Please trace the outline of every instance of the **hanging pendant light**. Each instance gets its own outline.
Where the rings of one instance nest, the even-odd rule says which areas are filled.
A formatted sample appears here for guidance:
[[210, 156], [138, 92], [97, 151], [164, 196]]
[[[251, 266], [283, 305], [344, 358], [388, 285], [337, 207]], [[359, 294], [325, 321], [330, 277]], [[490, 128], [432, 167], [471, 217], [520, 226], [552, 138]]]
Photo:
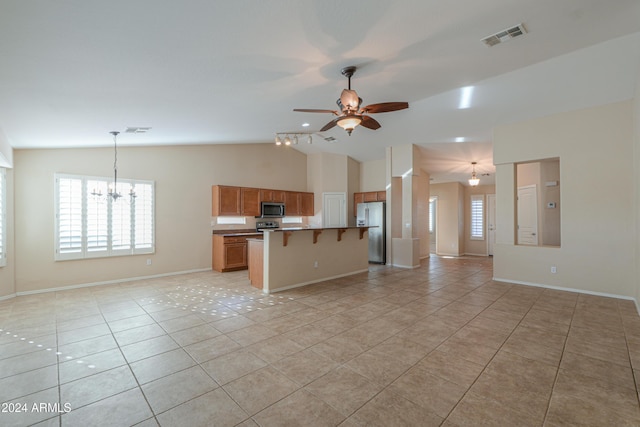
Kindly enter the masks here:
[[[123, 195], [117, 191], [117, 137], [120, 132], [116, 131], [108, 132], [113, 136], [114, 146], [114, 165], [113, 163], [114, 177], [113, 184], [108, 186], [108, 191], [106, 195], [112, 199], [115, 203]], [[102, 197], [103, 195], [101, 190], [94, 189], [90, 194], [97, 197]], [[134, 189], [131, 186], [129, 193], [130, 198], [135, 198], [136, 196]]]
[[473, 169], [471, 178], [468, 181], [470, 186], [474, 187], [479, 185], [479, 178], [477, 178], [475, 168], [475, 164], [476, 166], [477, 162], [471, 162]]

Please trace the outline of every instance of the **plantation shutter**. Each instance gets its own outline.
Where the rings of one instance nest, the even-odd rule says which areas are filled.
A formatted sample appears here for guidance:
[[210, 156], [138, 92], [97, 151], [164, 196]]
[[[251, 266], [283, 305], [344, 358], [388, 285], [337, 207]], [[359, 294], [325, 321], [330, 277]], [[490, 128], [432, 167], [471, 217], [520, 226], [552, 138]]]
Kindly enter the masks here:
[[135, 201], [134, 220], [135, 225], [134, 230], [134, 236], [135, 246], [134, 251], [137, 253], [143, 253], [153, 251], [154, 247], [154, 199], [153, 184], [143, 183], [136, 183], [134, 190], [136, 195]]
[[470, 238], [476, 240], [484, 240], [484, 195], [472, 195], [471, 198], [471, 233]]
[[78, 254], [82, 253], [83, 222], [82, 201], [83, 197], [82, 192], [82, 179], [76, 178], [59, 177], [58, 180], [57, 238], [57, 253], [62, 256], [69, 254]]

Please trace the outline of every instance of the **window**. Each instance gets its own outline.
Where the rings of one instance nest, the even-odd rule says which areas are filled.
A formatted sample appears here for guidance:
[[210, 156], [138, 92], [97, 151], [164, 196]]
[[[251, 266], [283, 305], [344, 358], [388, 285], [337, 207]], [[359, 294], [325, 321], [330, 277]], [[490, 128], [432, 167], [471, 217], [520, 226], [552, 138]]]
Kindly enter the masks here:
[[484, 195], [471, 195], [471, 223], [470, 230], [471, 228], [470, 238], [473, 240], [484, 240]]
[[6, 182], [6, 169], [0, 167], [0, 267], [6, 266], [7, 258], [7, 236], [6, 238], [7, 231], [6, 220], [7, 212], [6, 201], [7, 197]]
[[429, 233], [432, 234], [434, 233], [435, 220], [436, 210], [436, 198], [434, 197], [429, 199]]
[[[150, 181], [130, 180], [119, 180], [116, 191], [124, 195], [116, 201], [106, 195], [111, 181], [109, 178], [89, 177], [60, 174], [55, 175], [56, 231], [55, 260], [62, 260], [153, 253], [155, 249], [154, 234], [154, 183]], [[135, 197], [129, 197], [130, 190], [135, 193]], [[103, 195], [97, 197], [96, 192]]]
[[216, 218], [216, 223], [219, 225], [227, 225], [246, 224], [246, 218], [244, 217], [232, 216], [220, 216]]

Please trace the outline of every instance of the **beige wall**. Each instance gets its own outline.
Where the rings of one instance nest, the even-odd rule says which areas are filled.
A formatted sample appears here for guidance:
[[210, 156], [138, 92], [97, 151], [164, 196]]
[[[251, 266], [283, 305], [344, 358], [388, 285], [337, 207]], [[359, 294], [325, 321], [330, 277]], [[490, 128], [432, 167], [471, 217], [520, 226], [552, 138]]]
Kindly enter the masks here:
[[362, 192], [375, 191], [382, 191], [386, 189], [386, 160], [384, 159], [365, 162], [360, 163], [360, 188], [358, 191]]
[[464, 231], [464, 188], [459, 182], [450, 182], [452, 183], [430, 184], [430, 196], [438, 196], [437, 207], [437, 221], [436, 225], [437, 253], [439, 255], [459, 256], [464, 254], [464, 239], [463, 235]]
[[637, 307], [640, 300], [640, 70], [639, 70], [636, 82], [633, 106], [634, 140], [634, 158], [634, 173], [633, 177], [634, 187], [634, 197], [635, 201], [634, 205], [635, 235], [635, 286], [635, 297]]
[[[307, 191], [307, 174], [306, 155], [294, 150], [284, 150], [271, 144], [236, 145], [141, 147], [123, 147], [118, 149], [118, 168], [120, 177], [154, 180], [156, 192], [156, 254], [150, 255], [54, 262], [54, 172], [103, 176], [112, 176], [113, 150], [108, 148], [86, 149], [18, 150], [14, 151], [15, 215], [15, 292], [26, 292], [77, 285], [107, 282], [124, 279], [211, 268], [211, 185], [220, 184]], [[152, 266], [145, 265], [148, 258], [152, 259]]]
[[7, 227], [7, 262], [6, 266], [0, 268], [0, 298], [13, 296], [15, 293], [15, 253], [14, 212], [13, 169], [6, 169], [7, 186], [7, 197], [6, 204], [7, 219], [6, 223]]
[[323, 198], [322, 193], [327, 192], [339, 192], [346, 193], [347, 201], [347, 219], [348, 225], [355, 225], [355, 219], [353, 215], [353, 193], [358, 191], [360, 184], [360, 163], [346, 156], [328, 153], [311, 154], [307, 158], [307, 179], [309, 183], [309, 191], [315, 192], [315, 207], [316, 215], [309, 219], [310, 225], [318, 227], [322, 227], [322, 208]]
[[[495, 194], [495, 185], [479, 185], [475, 187], [465, 186], [464, 191], [464, 253], [468, 255], [488, 256], [488, 242], [487, 231], [488, 211], [487, 207], [488, 205], [487, 194]], [[471, 232], [470, 228], [471, 218], [471, 195], [477, 195], [479, 194], [484, 195], [484, 200], [485, 236], [484, 240], [472, 240], [470, 237]]]
[[[283, 232], [264, 233], [264, 251], [265, 291], [272, 292], [328, 279], [334, 277], [339, 277], [367, 271], [368, 267], [368, 234], [364, 233], [363, 239], [359, 239], [359, 230], [351, 228], [341, 235], [341, 241], [337, 241], [338, 229], [325, 229], [318, 237], [317, 244], [313, 243], [313, 230], [302, 230], [293, 232], [288, 239], [287, 247], [283, 245]], [[318, 266], [313, 266], [316, 261]]]
[[[630, 297], [637, 295], [637, 278], [635, 274], [634, 170], [633, 153], [633, 105], [631, 101], [618, 103], [564, 113], [496, 128], [494, 132], [494, 162], [497, 168], [497, 232], [494, 261], [494, 274], [496, 279], [541, 285], [553, 286]], [[561, 247], [528, 247], [515, 245], [514, 214], [515, 210], [514, 187], [514, 163], [560, 157], [560, 180], [562, 187]], [[557, 266], [557, 275], [550, 272], [551, 266]]]

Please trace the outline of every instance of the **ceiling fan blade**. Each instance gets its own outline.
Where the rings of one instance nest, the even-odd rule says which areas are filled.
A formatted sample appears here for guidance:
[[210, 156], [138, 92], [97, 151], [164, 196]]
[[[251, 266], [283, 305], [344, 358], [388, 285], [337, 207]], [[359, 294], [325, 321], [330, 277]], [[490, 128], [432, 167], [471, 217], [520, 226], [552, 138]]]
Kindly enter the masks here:
[[409, 106], [407, 102], [387, 102], [383, 103], [373, 104], [361, 108], [363, 113], [376, 113], [389, 112], [396, 111], [408, 108]]
[[326, 124], [319, 132], [323, 132], [335, 127], [338, 121], [341, 117], [339, 117], [335, 119]]
[[376, 121], [376, 120], [369, 116], [362, 116], [362, 120], [360, 124], [362, 126], [370, 129], [375, 130], [381, 127], [380, 123]]
[[301, 112], [320, 113], [331, 113], [337, 115], [340, 113], [334, 110], [318, 109], [295, 109], [292, 111]]
[[343, 107], [346, 107], [351, 110], [357, 110], [359, 107], [361, 101], [357, 94], [355, 90], [344, 89], [341, 94], [340, 98], [340, 102]]

